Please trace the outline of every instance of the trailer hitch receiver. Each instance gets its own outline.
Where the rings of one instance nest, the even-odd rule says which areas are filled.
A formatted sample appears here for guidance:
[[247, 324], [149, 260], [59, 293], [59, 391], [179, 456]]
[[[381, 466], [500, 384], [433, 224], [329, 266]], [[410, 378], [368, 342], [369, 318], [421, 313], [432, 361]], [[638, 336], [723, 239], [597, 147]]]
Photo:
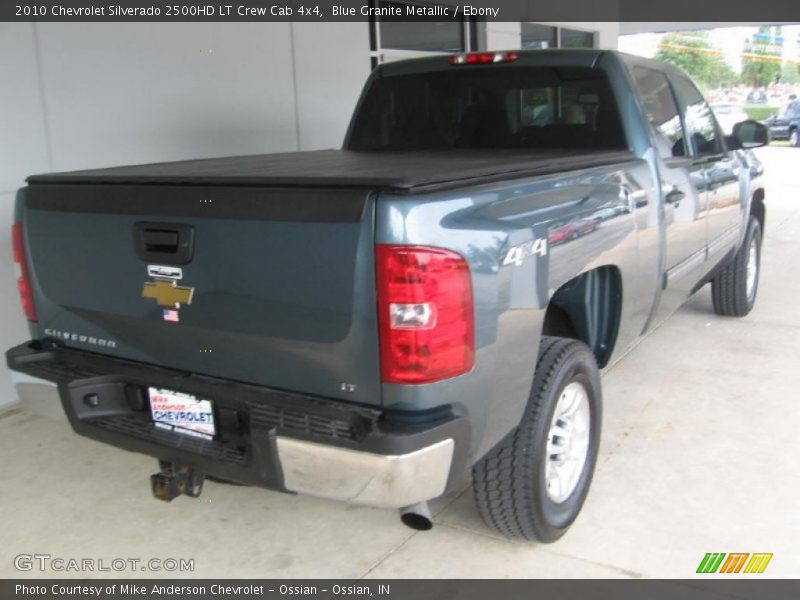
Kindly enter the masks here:
[[202, 491], [204, 475], [191, 467], [166, 461], [159, 461], [160, 471], [150, 476], [153, 496], [158, 499], [169, 502], [180, 495], [184, 494], [191, 497], [199, 497]]

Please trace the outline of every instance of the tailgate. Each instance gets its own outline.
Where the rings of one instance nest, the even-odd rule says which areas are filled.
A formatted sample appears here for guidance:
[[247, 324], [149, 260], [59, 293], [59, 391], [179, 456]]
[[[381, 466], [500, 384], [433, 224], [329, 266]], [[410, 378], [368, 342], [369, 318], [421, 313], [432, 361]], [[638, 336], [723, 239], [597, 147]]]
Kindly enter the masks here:
[[380, 404], [373, 250], [374, 201], [367, 190], [238, 187], [232, 186], [58, 184], [31, 184], [21, 196], [18, 214], [23, 223], [38, 318], [38, 338], [58, 338], [60, 345], [227, 379], [370, 404]]

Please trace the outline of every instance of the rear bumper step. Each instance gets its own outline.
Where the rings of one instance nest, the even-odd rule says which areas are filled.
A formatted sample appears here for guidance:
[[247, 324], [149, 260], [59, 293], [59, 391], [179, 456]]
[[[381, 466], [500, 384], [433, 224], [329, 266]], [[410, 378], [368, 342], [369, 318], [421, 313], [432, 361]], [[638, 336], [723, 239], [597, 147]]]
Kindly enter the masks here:
[[[189, 466], [201, 473], [240, 483], [346, 501], [375, 507], [398, 508], [437, 497], [458, 486], [466, 469], [470, 430], [465, 417], [449, 416], [433, 422], [413, 423], [373, 408], [204, 376], [61, 347], [39, 348], [35, 342], [18, 346], [7, 351], [8, 368], [57, 384], [58, 395], [73, 429], [81, 435], [132, 451], [151, 455], [163, 461]], [[155, 428], [150, 416], [147, 388], [151, 386], [172, 389], [212, 400], [219, 432], [213, 441]]]

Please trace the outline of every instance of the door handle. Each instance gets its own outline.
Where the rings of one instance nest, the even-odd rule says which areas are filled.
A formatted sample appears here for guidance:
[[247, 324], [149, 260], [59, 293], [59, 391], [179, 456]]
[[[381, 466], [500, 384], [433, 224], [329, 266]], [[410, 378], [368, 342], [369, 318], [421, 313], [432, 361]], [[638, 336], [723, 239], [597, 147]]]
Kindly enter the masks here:
[[139, 222], [134, 224], [134, 244], [136, 252], [140, 259], [146, 262], [154, 262], [170, 264], [187, 264], [193, 259], [194, 229], [191, 225], [170, 223]]
[[173, 254], [177, 253], [179, 246], [179, 235], [177, 231], [166, 230], [162, 229], [144, 229], [142, 232], [142, 242], [147, 252], [159, 252], [167, 254]]
[[673, 204], [677, 207], [679, 204], [679, 202], [685, 198], [685, 193], [677, 187], [673, 187], [665, 196], [665, 202], [668, 204]]

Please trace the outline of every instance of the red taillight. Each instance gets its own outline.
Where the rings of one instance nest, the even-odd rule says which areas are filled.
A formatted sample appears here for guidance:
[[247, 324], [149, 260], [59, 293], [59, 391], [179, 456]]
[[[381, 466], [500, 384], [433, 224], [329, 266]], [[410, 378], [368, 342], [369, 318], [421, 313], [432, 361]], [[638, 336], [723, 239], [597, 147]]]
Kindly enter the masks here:
[[381, 379], [388, 383], [422, 384], [451, 377], [470, 371], [474, 362], [474, 333], [472, 288], [469, 268], [464, 258], [455, 252], [431, 247], [378, 245], [376, 251], [377, 291], [380, 341]]
[[17, 222], [12, 225], [12, 236], [13, 258], [19, 269], [19, 275], [17, 283], [23, 310], [28, 320], [33, 321], [37, 320], [36, 310], [35, 309], [24, 247], [22, 223]]
[[481, 52], [457, 54], [449, 56], [449, 63], [452, 65], [464, 65], [487, 64], [512, 62], [516, 60], [518, 56], [516, 52], [510, 51], [502, 51], [500, 52]]

